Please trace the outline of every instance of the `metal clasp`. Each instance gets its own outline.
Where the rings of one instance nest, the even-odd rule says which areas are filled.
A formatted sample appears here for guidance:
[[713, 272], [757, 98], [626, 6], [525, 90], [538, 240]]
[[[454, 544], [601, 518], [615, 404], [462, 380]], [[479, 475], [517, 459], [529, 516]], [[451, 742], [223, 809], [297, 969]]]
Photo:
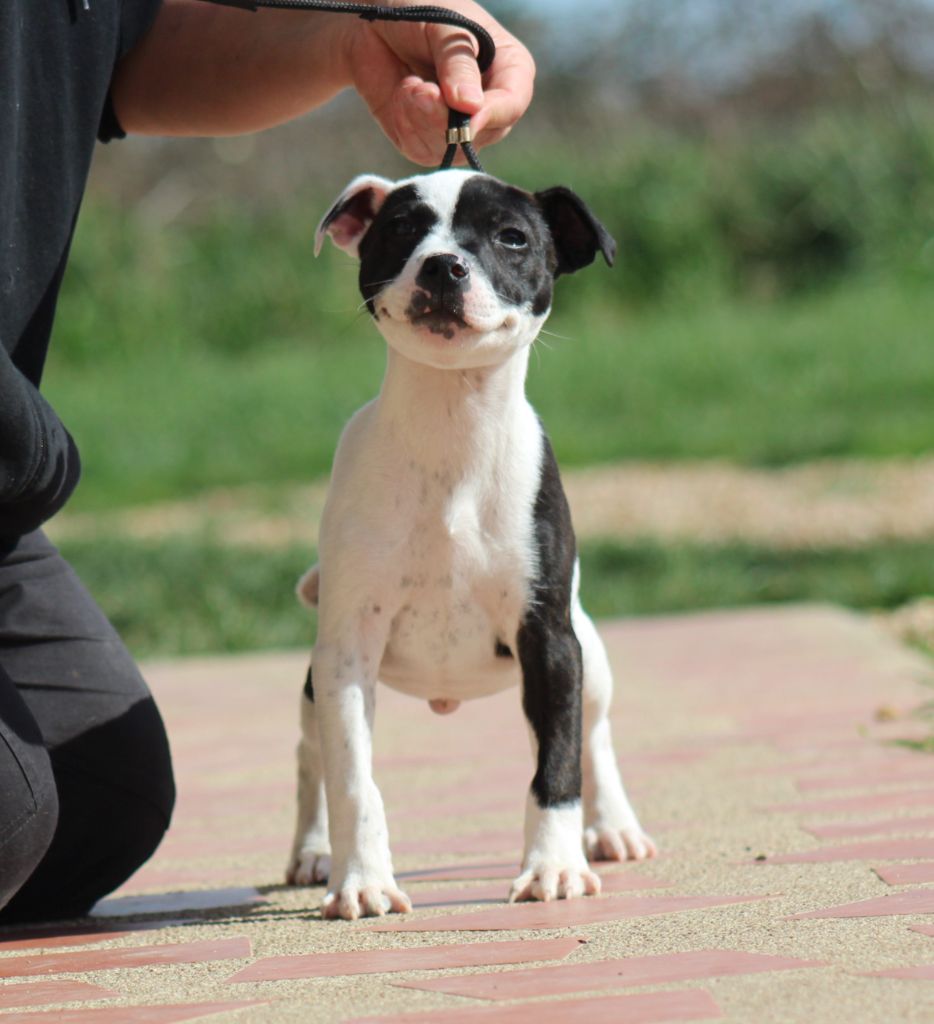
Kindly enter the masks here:
[[458, 145], [472, 142], [473, 137], [470, 123], [459, 127], [451, 128], [446, 129], [446, 141], [448, 145]]

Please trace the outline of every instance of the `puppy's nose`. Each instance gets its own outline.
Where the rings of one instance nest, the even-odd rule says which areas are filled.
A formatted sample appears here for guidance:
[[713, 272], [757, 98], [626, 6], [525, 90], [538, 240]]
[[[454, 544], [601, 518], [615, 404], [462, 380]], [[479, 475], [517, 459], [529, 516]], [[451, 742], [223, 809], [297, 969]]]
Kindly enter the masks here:
[[448, 282], [461, 285], [468, 277], [470, 272], [468, 264], [458, 256], [453, 254], [434, 254], [424, 260], [417, 279], [418, 284], [429, 288], [433, 285], [437, 287]]

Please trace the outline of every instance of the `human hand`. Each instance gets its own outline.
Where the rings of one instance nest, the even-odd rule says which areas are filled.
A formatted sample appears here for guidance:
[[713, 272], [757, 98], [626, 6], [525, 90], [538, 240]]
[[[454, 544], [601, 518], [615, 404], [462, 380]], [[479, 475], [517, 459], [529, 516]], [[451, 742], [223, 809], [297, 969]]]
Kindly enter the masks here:
[[449, 107], [470, 114], [476, 148], [501, 140], [526, 110], [532, 97], [535, 66], [529, 51], [473, 0], [445, 0], [444, 5], [479, 23], [490, 32], [496, 46], [496, 58], [482, 80], [475, 60], [476, 42], [468, 31], [447, 26], [405, 22], [355, 22], [356, 30], [349, 34], [347, 55], [352, 83], [389, 139], [409, 160], [422, 165], [438, 164], [443, 154]]

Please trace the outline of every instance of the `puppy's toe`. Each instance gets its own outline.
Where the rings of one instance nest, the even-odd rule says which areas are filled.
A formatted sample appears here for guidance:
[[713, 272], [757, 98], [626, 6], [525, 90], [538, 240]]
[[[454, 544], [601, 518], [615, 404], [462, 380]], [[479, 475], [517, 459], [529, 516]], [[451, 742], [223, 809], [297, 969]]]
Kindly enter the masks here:
[[520, 902], [536, 898], [532, 895], [533, 871], [522, 872], [512, 883], [508, 897], [508, 903]]
[[411, 902], [406, 894], [393, 885], [376, 882], [369, 884], [348, 882], [335, 892], [330, 892], [326, 895], [322, 908], [323, 917], [327, 919], [338, 919], [353, 920], [367, 916], [382, 916], [390, 912], [405, 913], [412, 911]]
[[326, 882], [330, 874], [331, 860], [330, 855], [305, 851], [298, 855], [289, 866], [286, 875], [287, 884], [301, 886], [315, 885]]
[[510, 903], [532, 900], [546, 902], [556, 899], [571, 899], [586, 895], [597, 895], [601, 888], [600, 878], [584, 865], [580, 867], [563, 865], [556, 863], [542, 863], [525, 871], [516, 878], [511, 887], [508, 899]]
[[560, 873], [558, 890], [559, 898], [571, 899], [586, 895], [595, 895], [601, 892], [601, 882], [599, 877], [588, 868], [580, 871], [566, 870]]
[[625, 830], [621, 833], [627, 852], [627, 858], [633, 860], [641, 860], [654, 858], [658, 852], [655, 842], [649, 835], [638, 829], [636, 830]]
[[584, 847], [589, 861], [607, 861], [644, 860], [657, 855], [657, 847], [654, 841], [637, 826], [621, 828], [605, 827], [593, 827], [585, 829], [584, 838]]

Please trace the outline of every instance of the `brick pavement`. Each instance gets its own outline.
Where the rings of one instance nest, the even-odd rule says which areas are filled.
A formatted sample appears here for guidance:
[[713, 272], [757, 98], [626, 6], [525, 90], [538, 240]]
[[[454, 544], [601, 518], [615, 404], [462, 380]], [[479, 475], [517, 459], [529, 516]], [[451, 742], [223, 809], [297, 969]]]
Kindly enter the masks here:
[[604, 866], [604, 895], [586, 900], [509, 906], [503, 902], [518, 861], [524, 794], [532, 771], [516, 692], [465, 705], [442, 719], [422, 704], [382, 689], [378, 697], [376, 771], [386, 801], [399, 878], [416, 905], [412, 915], [356, 922], [323, 922], [319, 914], [323, 888], [289, 889], [281, 883], [292, 823], [293, 757], [305, 656], [293, 653], [182, 661], [147, 667], [173, 738], [180, 792], [175, 823], [157, 856], [86, 921], [0, 934], [0, 1024], [6, 1021], [94, 1022], [253, 1021], [517, 1022], [582, 1021], [932, 1021], [934, 1009], [934, 759], [889, 742], [926, 734], [925, 723], [910, 714], [927, 699], [928, 664], [881, 634], [866, 620], [828, 607], [792, 607], [607, 623], [602, 626], [619, 680], [613, 720], [623, 769], [635, 805], [663, 851], [652, 863]]

